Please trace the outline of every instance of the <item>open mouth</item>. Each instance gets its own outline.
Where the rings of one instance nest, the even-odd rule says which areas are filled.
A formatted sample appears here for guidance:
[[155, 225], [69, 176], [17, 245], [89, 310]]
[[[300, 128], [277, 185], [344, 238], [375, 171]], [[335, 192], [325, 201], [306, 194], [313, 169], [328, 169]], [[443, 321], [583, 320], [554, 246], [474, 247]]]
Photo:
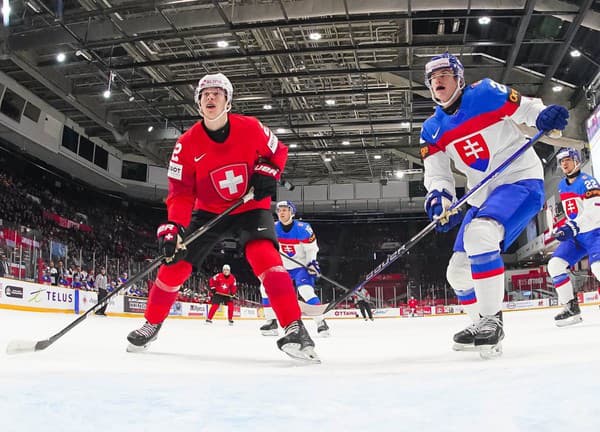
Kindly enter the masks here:
[[438, 91], [445, 90], [445, 86], [440, 85], [436, 87], [435, 90]]

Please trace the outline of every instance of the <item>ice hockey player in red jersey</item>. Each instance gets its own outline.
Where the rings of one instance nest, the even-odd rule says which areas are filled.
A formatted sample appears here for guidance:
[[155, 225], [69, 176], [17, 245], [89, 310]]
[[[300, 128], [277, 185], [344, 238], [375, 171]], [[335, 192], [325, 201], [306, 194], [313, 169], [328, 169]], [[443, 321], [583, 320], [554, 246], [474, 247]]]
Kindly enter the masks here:
[[231, 273], [231, 267], [226, 263], [222, 268], [222, 272], [215, 274], [209, 281], [210, 292], [212, 292], [211, 305], [206, 322], [207, 324], [211, 324], [214, 316], [217, 310], [221, 304], [227, 304], [227, 312], [229, 325], [234, 325], [233, 316], [234, 308], [233, 299], [237, 292], [237, 286], [235, 277]]
[[413, 295], [408, 301], [408, 305], [410, 312], [411, 316], [413, 317], [415, 316], [417, 312], [417, 308], [418, 302]]
[[[216, 244], [226, 238], [237, 239], [254, 273], [264, 286], [280, 324], [285, 330], [285, 335], [277, 341], [278, 348], [293, 358], [314, 362], [320, 362], [314, 350], [314, 344], [301, 320], [301, 313], [291, 279], [283, 265], [277, 249], [278, 245], [270, 210], [272, 196], [276, 194], [277, 182], [286, 163], [288, 150], [269, 129], [255, 118], [231, 113], [233, 88], [228, 78], [221, 73], [203, 76], [194, 94], [202, 119], [181, 136], [175, 145], [168, 168], [169, 191], [166, 202], [169, 219], [157, 228], [158, 248], [166, 257], [164, 264], [160, 267], [145, 310], [146, 324], [128, 334], [129, 349], [135, 351], [143, 350], [155, 339], [175, 300], [179, 289], [192, 272], [192, 265], [199, 267]], [[191, 233], [228, 208], [251, 189], [255, 198], [238, 208], [186, 248], [181, 244], [187, 233]]]

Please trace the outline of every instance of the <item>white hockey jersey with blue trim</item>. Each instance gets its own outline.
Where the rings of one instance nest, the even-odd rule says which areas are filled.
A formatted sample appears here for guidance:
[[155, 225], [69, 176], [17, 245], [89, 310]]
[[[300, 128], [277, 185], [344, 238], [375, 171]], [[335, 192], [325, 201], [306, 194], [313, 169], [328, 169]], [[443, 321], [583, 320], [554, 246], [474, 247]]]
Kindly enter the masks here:
[[[423, 123], [421, 134], [421, 155], [424, 161], [424, 183], [427, 191], [448, 189], [455, 197], [455, 184], [451, 169], [450, 161], [454, 162], [456, 168], [467, 176], [467, 185], [470, 189], [508, 158], [526, 142], [526, 138], [518, 128], [518, 122], [534, 126], [538, 115], [545, 107], [540, 99], [521, 96], [518, 92], [490, 79], [484, 79], [469, 86], [464, 89], [460, 106], [453, 115], [446, 114], [438, 105], [434, 114]], [[527, 179], [543, 179], [543, 167], [534, 150], [530, 148], [509, 166], [490, 183], [469, 199], [469, 204], [478, 207], [485, 201], [493, 189], [502, 184], [508, 184]]]

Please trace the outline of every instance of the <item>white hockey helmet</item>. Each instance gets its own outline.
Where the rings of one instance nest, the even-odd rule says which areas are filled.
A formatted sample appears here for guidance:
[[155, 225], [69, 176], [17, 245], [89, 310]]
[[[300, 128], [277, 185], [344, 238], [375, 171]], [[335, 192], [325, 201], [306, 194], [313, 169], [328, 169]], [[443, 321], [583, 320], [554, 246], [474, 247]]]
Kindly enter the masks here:
[[221, 73], [211, 74], [206, 75], [199, 80], [198, 85], [195, 91], [195, 100], [197, 104], [199, 104], [201, 95], [203, 90], [207, 88], [219, 88], [223, 89], [226, 93], [227, 98], [227, 102], [231, 105], [233, 96], [233, 87], [229, 79], [225, 75]]
[[231, 269], [229, 265], [228, 264], [225, 264], [224, 266], [223, 264], [222, 271], [231, 271]]

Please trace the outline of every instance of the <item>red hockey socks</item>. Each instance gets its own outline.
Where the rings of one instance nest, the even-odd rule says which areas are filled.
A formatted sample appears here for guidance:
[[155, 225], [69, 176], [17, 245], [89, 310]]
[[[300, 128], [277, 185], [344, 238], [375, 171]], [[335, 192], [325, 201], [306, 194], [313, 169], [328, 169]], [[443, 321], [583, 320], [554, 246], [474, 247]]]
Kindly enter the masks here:
[[280, 324], [283, 328], [287, 327], [290, 323], [301, 318], [301, 312], [298, 303], [297, 297], [290, 277], [285, 269], [276, 268], [267, 271], [264, 275], [263, 283], [271, 304]]
[[219, 307], [219, 303], [214, 303], [216, 304], [212, 304], [209, 310], [208, 315], [208, 320], [212, 320], [216, 312]]
[[151, 324], [160, 324], [165, 320], [169, 313], [171, 307], [175, 302], [179, 291], [169, 292], [162, 289], [155, 283], [150, 292], [145, 313], [146, 320]]
[[228, 320], [231, 321], [233, 320], [234, 309], [234, 305], [232, 301], [230, 301], [227, 303], [228, 311]]

